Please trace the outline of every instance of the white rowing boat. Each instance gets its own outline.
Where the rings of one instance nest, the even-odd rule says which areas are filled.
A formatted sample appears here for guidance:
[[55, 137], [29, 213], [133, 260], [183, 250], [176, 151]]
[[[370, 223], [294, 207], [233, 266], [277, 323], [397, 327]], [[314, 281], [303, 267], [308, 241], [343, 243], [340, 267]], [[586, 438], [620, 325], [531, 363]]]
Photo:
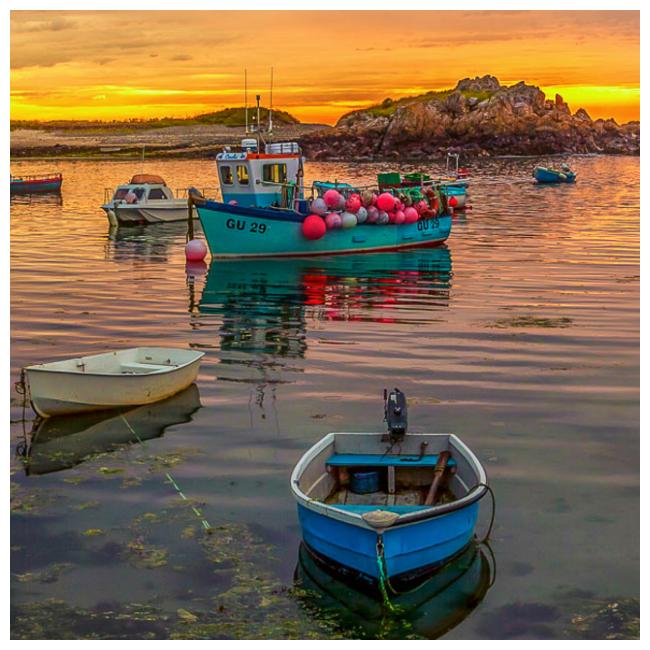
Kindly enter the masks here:
[[25, 367], [25, 375], [31, 403], [35, 411], [42, 417], [153, 403], [171, 396], [189, 386], [196, 378], [203, 353], [195, 350], [156, 347], [140, 347]]

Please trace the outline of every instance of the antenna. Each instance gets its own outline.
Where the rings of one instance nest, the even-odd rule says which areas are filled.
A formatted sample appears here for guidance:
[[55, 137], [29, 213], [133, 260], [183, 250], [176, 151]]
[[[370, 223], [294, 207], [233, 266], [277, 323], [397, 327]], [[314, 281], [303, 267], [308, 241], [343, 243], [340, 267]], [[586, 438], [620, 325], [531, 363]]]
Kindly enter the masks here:
[[271, 134], [273, 129], [272, 117], [273, 97], [273, 67], [271, 67], [270, 88], [270, 103], [268, 115], [268, 133]]
[[248, 116], [247, 95], [247, 69], [245, 69], [245, 134], [249, 134], [248, 120]]
[[261, 99], [260, 95], [256, 95], [257, 113], [257, 132], [258, 148], [258, 152], [260, 149], [260, 99]]

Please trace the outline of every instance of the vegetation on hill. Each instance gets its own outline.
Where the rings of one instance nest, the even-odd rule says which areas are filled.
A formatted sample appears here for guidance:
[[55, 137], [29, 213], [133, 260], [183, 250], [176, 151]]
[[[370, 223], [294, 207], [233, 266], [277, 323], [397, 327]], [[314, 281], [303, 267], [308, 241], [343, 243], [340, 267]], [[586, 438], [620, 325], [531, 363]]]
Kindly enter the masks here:
[[[398, 107], [413, 104], [427, 102], [433, 100], [444, 100], [457, 89], [446, 89], [448, 90], [430, 91], [420, 95], [406, 97], [395, 100], [388, 98], [384, 99], [380, 104], [376, 104], [366, 108], [358, 109], [349, 112], [341, 116], [340, 121], [343, 121], [350, 116], [362, 113], [369, 114], [375, 117], [389, 117], [394, 114]], [[461, 90], [459, 91], [465, 98], [476, 97], [478, 101], [482, 101], [491, 97], [498, 91], [495, 90]]]
[[[235, 127], [243, 127], [245, 123], [245, 107], [235, 107], [225, 109], [215, 112], [207, 113], [188, 118], [178, 118], [170, 117], [146, 119], [138, 119], [103, 121], [95, 120], [57, 120], [49, 121], [27, 120], [12, 120], [10, 126], [12, 130], [17, 129], [70, 130], [80, 132], [126, 131], [127, 132], [176, 126], [209, 125], [221, 125]], [[273, 110], [273, 118], [274, 124], [300, 124], [299, 120], [286, 111]], [[260, 121], [265, 125], [268, 121], [268, 109], [260, 107]], [[256, 108], [248, 108], [249, 124], [253, 124], [256, 117]]]

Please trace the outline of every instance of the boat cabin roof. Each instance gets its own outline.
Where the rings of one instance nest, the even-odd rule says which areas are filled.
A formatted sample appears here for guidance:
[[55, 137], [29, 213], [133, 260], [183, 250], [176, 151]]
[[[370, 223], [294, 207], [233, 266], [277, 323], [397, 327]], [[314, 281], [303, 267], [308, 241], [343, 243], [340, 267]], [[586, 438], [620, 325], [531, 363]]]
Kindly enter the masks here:
[[155, 184], [166, 185], [164, 179], [160, 176], [152, 174], [135, 174], [131, 179], [128, 184], [135, 184], [139, 185], [146, 184]]

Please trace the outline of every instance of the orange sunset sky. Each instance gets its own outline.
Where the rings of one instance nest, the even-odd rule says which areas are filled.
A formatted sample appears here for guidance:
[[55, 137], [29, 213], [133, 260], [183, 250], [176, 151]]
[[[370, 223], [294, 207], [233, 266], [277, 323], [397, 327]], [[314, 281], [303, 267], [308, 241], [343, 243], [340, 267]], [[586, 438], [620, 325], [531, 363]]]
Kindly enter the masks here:
[[639, 11], [570, 11], [342, 12], [62, 11], [12, 11], [11, 16], [11, 119], [115, 119], [194, 115], [243, 104], [244, 67], [248, 69], [249, 99], [258, 91], [267, 105], [270, 67], [274, 66], [274, 107], [291, 112], [302, 121], [333, 123], [345, 112], [383, 100], [451, 87], [462, 77], [492, 74], [508, 85], [522, 80], [539, 86], [549, 95], [559, 92], [574, 110], [584, 106], [592, 117], [613, 117], [621, 122], [639, 118], [640, 87]]

